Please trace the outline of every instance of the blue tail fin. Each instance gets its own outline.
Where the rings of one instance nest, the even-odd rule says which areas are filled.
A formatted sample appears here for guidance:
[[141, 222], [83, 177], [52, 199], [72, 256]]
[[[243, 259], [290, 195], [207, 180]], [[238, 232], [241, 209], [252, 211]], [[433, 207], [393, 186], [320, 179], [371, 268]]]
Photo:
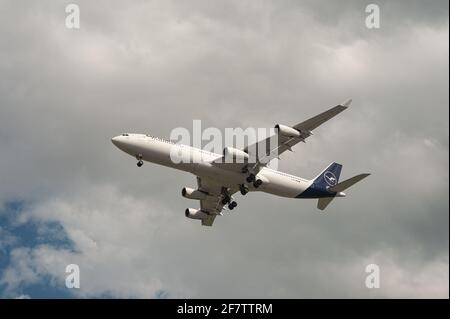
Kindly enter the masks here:
[[342, 167], [342, 165], [337, 163], [333, 162], [316, 177], [308, 188], [300, 194], [295, 197], [300, 198], [312, 198], [333, 197], [337, 194], [329, 191], [328, 189], [338, 184], [339, 179]]
[[315, 188], [322, 189], [326, 189], [334, 186], [338, 183], [342, 167], [342, 165], [337, 163], [333, 162], [315, 178], [313, 183], [315, 187]]

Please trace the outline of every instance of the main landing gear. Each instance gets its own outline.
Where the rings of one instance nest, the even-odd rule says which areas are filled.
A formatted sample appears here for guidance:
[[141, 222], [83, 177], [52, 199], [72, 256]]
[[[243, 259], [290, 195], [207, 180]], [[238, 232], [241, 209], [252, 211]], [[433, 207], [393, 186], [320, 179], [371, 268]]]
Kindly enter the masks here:
[[[221, 202], [222, 205], [227, 205], [228, 203], [228, 209], [233, 210], [236, 206], [237, 208], [237, 203], [233, 200], [228, 191], [229, 190], [225, 188], [226, 187], [222, 188], [222, 197], [223, 195]], [[252, 184], [254, 188], [257, 188], [263, 184], [263, 181], [255, 176], [255, 175], [251, 173], [246, 179], [247, 183]], [[249, 187], [248, 185], [244, 183], [245, 184], [240, 184], [239, 187], [240, 192], [244, 197], [249, 191]], [[244, 172], [242, 173], [246, 173], [248, 172]]]
[[137, 161], [138, 159], [137, 166], [140, 167], [143, 165], [142, 156], [143, 155], [140, 154], [136, 155], [136, 157]]
[[253, 183], [254, 188], [257, 188], [263, 184], [261, 183], [263, 183], [261, 179], [256, 179], [256, 176], [253, 174], [249, 174], [249, 175], [246, 179], [247, 182], [249, 183]]
[[237, 208], [237, 204], [233, 199], [232, 201], [232, 197], [231, 197], [226, 189], [224, 189], [222, 190], [223, 198], [221, 202], [224, 205], [228, 204], [228, 209], [231, 210], [233, 210], [236, 206]]
[[237, 208], [237, 203], [234, 201], [230, 202], [228, 205], [228, 209], [231, 210], [233, 210], [236, 206]]
[[240, 188], [240, 193], [245, 196], [248, 192], [249, 191], [248, 187], [244, 184], [242, 184], [238, 187]]
[[222, 199], [222, 204], [224, 205], [228, 204], [228, 208], [229, 210], [233, 210], [233, 209], [238, 206], [237, 205], [236, 201], [232, 201], [230, 197], [224, 197], [226, 198]]

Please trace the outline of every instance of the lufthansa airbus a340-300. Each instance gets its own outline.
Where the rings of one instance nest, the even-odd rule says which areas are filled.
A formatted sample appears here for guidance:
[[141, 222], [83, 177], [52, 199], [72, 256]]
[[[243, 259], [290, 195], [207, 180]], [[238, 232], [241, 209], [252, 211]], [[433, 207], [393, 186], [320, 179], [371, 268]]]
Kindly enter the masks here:
[[[259, 191], [287, 198], [310, 198], [318, 199], [317, 209], [324, 210], [334, 198], [346, 196], [343, 191], [370, 175], [366, 173], [357, 175], [344, 181], [338, 182], [343, 165], [333, 162], [316, 177], [310, 180], [277, 171], [268, 167], [267, 163], [300, 142], [304, 142], [311, 135], [313, 130], [349, 107], [351, 99], [305, 121], [291, 127], [279, 124], [275, 125], [276, 133], [276, 143], [268, 143], [271, 136], [242, 149], [225, 147], [222, 154], [211, 153], [188, 145], [178, 144], [145, 134], [136, 134], [126, 133], [112, 138], [112, 143], [121, 150], [136, 158], [138, 167], [143, 166], [143, 160], [188, 172], [197, 176], [197, 189], [184, 187], [181, 194], [186, 198], [200, 201], [200, 209], [189, 208], [184, 211], [187, 218], [201, 220], [202, 225], [211, 227], [217, 215], [221, 215], [226, 206], [231, 211], [238, 205], [232, 195], [238, 192], [245, 196], [249, 191]], [[175, 147], [189, 152], [190, 161], [175, 162], [171, 157]], [[270, 144], [276, 144], [272, 149], [268, 148], [264, 153], [264, 162], [259, 154], [251, 154], [257, 152], [258, 148]], [[224, 160], [231, 157], [237, 161], [231, 162]], [[255, 161], [249, 160], [252, 155]]]

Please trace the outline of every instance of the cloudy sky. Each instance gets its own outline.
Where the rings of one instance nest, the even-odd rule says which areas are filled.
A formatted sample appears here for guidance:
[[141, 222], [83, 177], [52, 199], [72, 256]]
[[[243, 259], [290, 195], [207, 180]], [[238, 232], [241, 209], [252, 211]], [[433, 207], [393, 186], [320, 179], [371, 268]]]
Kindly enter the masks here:
[[[76, 1], [81, 11], [81, 28], [77, 30], [65, 28], [67, 1], [0, 1], [0, 298], [94, 297], [183, 298], [187, 297], [348, 298], [449, 297], [449, 121], [449, 42], [448, 1], [377, 1], [381, 11], [381, 26], [378, 30], [365, 27], [367, 1]], [[279, 169], [309, 179], [332, 161], [343, 163], [342, 179], [363, 172], [372, 172], [370, 177], [348, 191], [348, 198], [335, 200], [324, 213], [318, 213], [315, 200], [283, 199], [255, 192], [238, 198], [239, 208], [217, 219], [212, 229], [184, 217], [184, 208], [199, 205], [180, 196], [181, 187], [196, 185], [194, 176], [147, 163], [139, 170], [134, 160], [114, 147], [109, 138], [123, 132], [143, 132], [167, 138], [174, 127], [192, 128], [192, 120], [199, 119], [205, 127], [272, 127], [275, 123], [295, 124], [352, 97], [352, 107], [315, 131], [315, 135], [291, 153], [283, 155]], [[65, 266], [74, 263], [81, 267], [81, 289], [65, 288]], [[365, 285], [367, 264], [380, 266], [381, 288], [368, 290]]]

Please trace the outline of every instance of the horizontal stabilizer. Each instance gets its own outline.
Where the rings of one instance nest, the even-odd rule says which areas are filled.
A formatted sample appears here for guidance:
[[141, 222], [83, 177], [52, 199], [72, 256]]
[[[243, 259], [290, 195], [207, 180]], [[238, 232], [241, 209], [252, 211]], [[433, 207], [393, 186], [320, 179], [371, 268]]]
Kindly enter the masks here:
[[[328, 190], [332, 192], [339, 193], [352, 186], [363, 179], [370, 175], [370, 174], [366, 173], [364, 174], [360, 174], [353, 177], [337, 184], [334, 186], [329, 188]], [[317, 209], [324, 210], [336, 196], [331, 197], [319, 198], [317, 205]]]
[[319, 198], [317, 206], [318, 209], [323, 210], [328, 206], [328, 204], [336, 197], [327, 197], [323, 198]]
[[353, 177], [337, 184], [329, 189], [329, 191], [335, 192], [339, 192], [343, 191], [348, 188], [352, 186], [363, 179], [370, 175], [371, 174], [366, 173], [364, 174], [360, 174]]

